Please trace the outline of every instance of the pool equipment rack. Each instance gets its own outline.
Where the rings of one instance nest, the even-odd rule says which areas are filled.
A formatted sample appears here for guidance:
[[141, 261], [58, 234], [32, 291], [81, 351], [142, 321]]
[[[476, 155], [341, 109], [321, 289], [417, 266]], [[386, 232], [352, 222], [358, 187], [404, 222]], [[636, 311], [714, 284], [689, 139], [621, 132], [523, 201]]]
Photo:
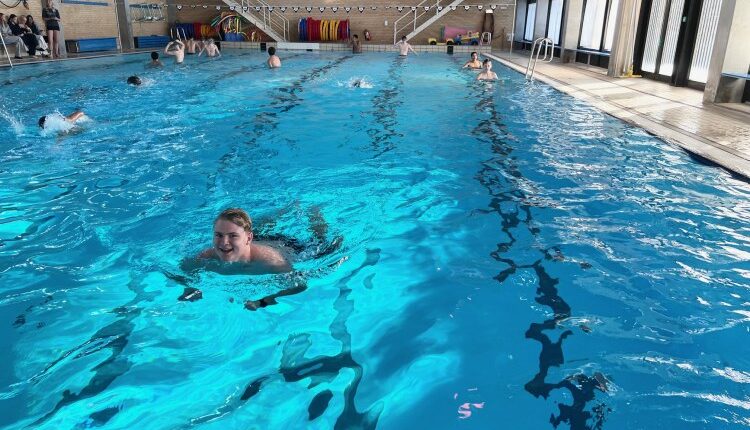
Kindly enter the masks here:
[[7, 46], [5, 43], [2, 33], [0, 33], [0, 43], [2, 43], [2, 45], [9, 63], [12, 68], [13, 66], [13, 64], [11, 60]]
[[161, 5], [156, 3], [142, 3], [138, 4], [130, 4], [131, 12], [131, 22], [148, 22], [163, 21], [166, 19], [163, 12]]
[[544, 54], [541, 60], [543, 62], [551, 62], [554, 56], [554, 41], [549, 38], [541, 37], [536, 39], [533, 43], [529, 60], [525, 74], [525, 79], [532, 81], [534, 80], [534, 74], [536, 65], [539, 60], [539, 56], [541, 55], [542, 49], [544, 49]]

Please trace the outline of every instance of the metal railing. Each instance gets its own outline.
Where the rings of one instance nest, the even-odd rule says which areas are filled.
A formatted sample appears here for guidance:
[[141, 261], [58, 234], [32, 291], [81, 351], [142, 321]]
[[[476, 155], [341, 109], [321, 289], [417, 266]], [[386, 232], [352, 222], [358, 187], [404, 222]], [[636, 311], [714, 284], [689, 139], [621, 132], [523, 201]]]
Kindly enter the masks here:
[[535, 68], [541, 54], [542, 49], [544, 49], [544, 54], [541, 60], [543, 62], [551, 62], [554, 56], [554, 41], [549, 38], [539, 37], [533, 43], [530, 56], [525, 75], [526, 79], [533, 81]]
[[163, 21], [167, 19], [164, 15], [161, 4], [153, 3], [141, 3], [137, 4], [130, 4], [131, 12], [131, 21], [137, 22]]
[[[410, 32], [415, 31], [418, 26], [419, 19], [428, 14], [431, 9], [433, 9], [436, 16], [440, 11], [440, 0], [434, 0], [422, 0], [414, 9], [409, 11], [399, 18], [393, 23], [394, 35], [394, 45], [398, 40], [398, 34], [403, 31], [406, 30]], [[412, 19], [399, 26], [401, 21], [408, 18]], [[425, 21], [432, 17], [428, 16]]]
[[185, 30], [181, 28], [177, 27], [171, 27], [170, 30], [170, 35], [171, 39], [176, 39], [182, 41], [182, 40], [186, 40], [189, 38], [187, 38]]
[[12, 68], [13, 66], [13, 64], [10, 57], [8, 48], [6, 44], [5, 43], [2, 33], [0, 33], [0, 43], [2, 43], [2, 45], [9, 63]]
[[252, 17], [257, 22], [253, 22], [262, 30], [270, 30], [280, 36], [285, 41], [289, 41], [289, 21], [280, 13], [276, 11], [274, 7], [262, 0], [241, 0], [239, 4], [232, 0], [225, 0], [225, 2], [231, 6], [235, 6], [235, 10], [242, 11], [243, 15]]

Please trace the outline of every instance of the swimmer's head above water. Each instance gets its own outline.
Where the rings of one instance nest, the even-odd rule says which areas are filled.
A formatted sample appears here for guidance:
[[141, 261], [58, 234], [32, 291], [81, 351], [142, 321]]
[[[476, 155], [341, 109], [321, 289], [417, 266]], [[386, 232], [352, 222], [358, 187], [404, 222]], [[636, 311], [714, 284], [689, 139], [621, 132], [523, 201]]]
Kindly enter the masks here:
[[129, 77], [128, 76], [127, 83], [131, 85], [138, 86], [142, 84], [142, 81], [140, 77], [134, 75]]
[[252, 221], [248, 214], [243, 210], [238, 208], [231, 208], [223, 211], [217, 216], [214, 222], [214, 231], [213, 244], [216, 255], [221, 261], [231, 262], [248, 260], [250, 257], [252, 239], [253, 241]]

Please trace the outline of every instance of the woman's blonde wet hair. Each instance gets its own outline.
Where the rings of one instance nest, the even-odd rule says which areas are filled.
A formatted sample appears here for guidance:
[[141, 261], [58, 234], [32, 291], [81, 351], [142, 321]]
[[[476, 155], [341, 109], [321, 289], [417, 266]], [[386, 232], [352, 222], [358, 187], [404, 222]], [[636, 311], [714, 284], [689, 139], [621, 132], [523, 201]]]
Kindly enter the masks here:
[[248, 214], [242, 209], [238, 208], [230, 208], [221, 212], [216, 218], [215, 222], [221, 219], [231, 222], [236, 225], [241, 227], [248, 233], [252, 233], [252, 221]]

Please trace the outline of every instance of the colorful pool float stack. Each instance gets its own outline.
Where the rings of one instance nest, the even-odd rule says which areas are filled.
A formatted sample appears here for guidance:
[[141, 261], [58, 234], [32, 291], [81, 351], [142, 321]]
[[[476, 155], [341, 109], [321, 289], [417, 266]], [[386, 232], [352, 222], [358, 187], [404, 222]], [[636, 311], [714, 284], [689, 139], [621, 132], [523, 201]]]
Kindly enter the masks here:
[[345, 41], [349, 39], [350, 35], [350, 29], [349, 20], [317, 20], [311, 17], [300, 19], [298, 25], [299, 41], [307, 42], [314, 41]]

